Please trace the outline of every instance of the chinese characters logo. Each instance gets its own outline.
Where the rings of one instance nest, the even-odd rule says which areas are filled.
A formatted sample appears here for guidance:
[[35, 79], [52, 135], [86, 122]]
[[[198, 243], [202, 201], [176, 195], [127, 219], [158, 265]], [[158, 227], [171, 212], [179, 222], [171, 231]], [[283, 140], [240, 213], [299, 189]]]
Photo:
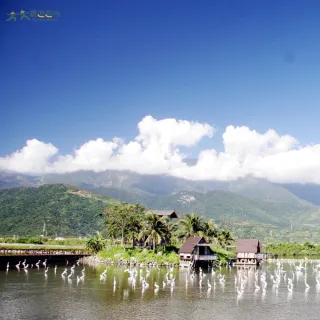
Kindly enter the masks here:
[[10, 16], [5, 20], [7, 21], [16, 22], [20, 20], [45, 21], [56, 21], [60, 16], [60, 12], [56, 10], [32, 10], [28, 12], [24, 10], [22, 10], [18, 13], [12, 11], [6, 15]]

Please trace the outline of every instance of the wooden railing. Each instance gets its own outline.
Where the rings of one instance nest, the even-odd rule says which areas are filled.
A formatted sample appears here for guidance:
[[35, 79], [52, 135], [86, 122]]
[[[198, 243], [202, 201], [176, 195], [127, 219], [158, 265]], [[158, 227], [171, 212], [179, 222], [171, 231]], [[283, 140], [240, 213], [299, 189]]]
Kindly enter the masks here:
[[195, 255], [194, 258], [194, 260], [199, 261], [208, 261], [217, 260], [217, 256], [215, 255]]
[[258, 259], [260, 260], [268, 258], [266, 257], [268, 256], [264, 253], [237, 253], [237, 258], [240, 259]]
[[74, 250], [61, 250], [55, 249], [57, 250], [49, 249], [0, 249], [0, 255], [17, 256], [15, 255], [26, 256], [41, 256], [62, 255], [73, 255], [86, 256], [91, 254], [88, 251], [76, 249]]

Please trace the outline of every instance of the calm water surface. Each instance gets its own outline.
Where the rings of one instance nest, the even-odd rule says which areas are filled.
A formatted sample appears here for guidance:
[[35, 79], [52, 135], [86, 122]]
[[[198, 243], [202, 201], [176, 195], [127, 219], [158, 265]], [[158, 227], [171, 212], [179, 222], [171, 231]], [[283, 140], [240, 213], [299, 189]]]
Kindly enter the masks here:
[[[233, 319], [320, 319], [320, 293], [317, 287], [316, 279], [318, 274], [314, 269], [315, 263], [307, 264], [307, 272], [295, 272], [292, 295], [288, 290], [287, 282], [284, 278], [285, 273], [281, 273], [281, 279], [278, 289], [274, 286], [270, 275], [274, 275], [276, 265], [270, 262], [259, 269], [258, 283], [260, 287], [260, 276], [265, 271], [268, 285], [264, 294], [261, 290], [255, 290], [254, 277], [254, 272], [243, 271], [227, 268], [217, 269], [215, 274], [204, 269], [205, 276], [200, 287], [199, 280], [199, 275], [196, 271], [194, 280], [190, 280], [190, 276], [187, 270], [174, 269], [175, 284], [172, 289], [169, 284], [163, 289], [163, 281], [170, 268], [151, 269], [147, 281], [150, 287], [143, 290], [140, 277], [146, 275], [146, 268], [138, 268], [138, 273], [135, 290], [129, 280], [129, 272], [124, 272], [127, 267], [107, 267], [107, 277], [106, 281], [100, 281], [100, 275], [106, 267], [75, 266], [75, 272], [70, 281], [60, 278], [65, 266], [59, 266], [55, 275], [53, 265], [49, 265], [46, 279], [43, 268], [38, 269], [29, 269], [28, 273], [14, 268], [0, 271], [0, 319], [34, 320], [41, 319], [139, 319], [221, 319], [226, 320]], [[240, 272], [245, 280], [243, 294], [238, 296], [235, 278]], [[288, 263], [283, 263], [283, 270], [287, 271], [288, 277], [292, 278], [292, 266]], [[85, 279], [77, 284], [77, 275], [81, 276], [83, 267], [85, 267]], [[225, 285], [219, 282], [219, 274], [225, 275]], [[306, 291], [305, 278], [306, 273], [306, 282], [310, 285], [310, 289]], [[159, 290], [155, 291], [154, 281], [160, 286]], [[208, 289], [208, 279], [212, 287]], [[114, 289], [114, 276], [117, 281]]]

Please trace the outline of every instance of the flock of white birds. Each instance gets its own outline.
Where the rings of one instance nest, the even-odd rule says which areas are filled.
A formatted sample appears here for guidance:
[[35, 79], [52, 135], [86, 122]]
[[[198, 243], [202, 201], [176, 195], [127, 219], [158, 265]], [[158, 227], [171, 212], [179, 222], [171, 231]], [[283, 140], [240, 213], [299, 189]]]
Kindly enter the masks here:
[[[264, 295], [267, 291], [268, 284], [276, 294], [280, 287], [287, 290], [289, 295], [293, 293], [298, 284], [304, 284], [306, 293], [311, 289], [307, 279], [314, 277], [316, 285], [315, 288], [317, 293], [320, 293], [320, 260], [309, 260], [306, 258], [302, 260], [270, 260], [261, 268], [256, 269], [251, 267], [238, 267], [234, 279], [234, 291], [240, 299], [246, 291], [260, 292]], [[170, 288], [172, 294], [176, 284], [176, 278], [173, 266], [167, 269], [162, 281], [162, 283], [150, 280], [150, 268], [146, 267], [131, 267], [124, 270], [127, 274], [128, 288], [131, 287], [134, 292], [137, 287], [141, 288], [142, 293], [146, 290], [153, 290], [156, 295], [160, 289]], [[221, 269], [225, 267], [217, 266], [215, 267], [210, 267], [204, 272], [202, 268], [196, 269], [184, 269], [185, 277], [185, 286], [196, 286], [202, 288], [206, 288], [209, 294], [212, 289], [215, 290], [217, 286], [224, 288], [226, 281], [225, 277], [226, 271]], [[85, 268], [80, 266], [80, 259], [76, 263], [69, 267], [68, 262], [60, 276], [63, 281], [67, 280], [70, 285], [75, 281], [77, 285], [85, 281]], [[47, 265], [47, 260], [43, 261], [39, 261], [33, 265], [24, 260], [14, 266], [18, 271], [22, 271], [28, 274], [30, 268], [44, 268], [44, 278], [47, 279], [49, 267]], [[106, 282], [108, 275], [108, 266], [99, 276], [101, 283]], [[117, 279], [113, 275], [113, 291], [117, 290]], [[75, 274], [76, 268], [82, 268], [81, 273]], [[123, 293], [126, 297], [129, 293], [128, 289], [124, 289]], [[56, 276], [58, 268], [56, 264], [53, 269]], [[8, 262], [7, 267], [7, 273], [11, 267]], [[226, 266], [227, 271], [232, 266]], [[230, 281], [230, 276], [226, 279]], [[160, 272], [160, 268], [156, 267]]]

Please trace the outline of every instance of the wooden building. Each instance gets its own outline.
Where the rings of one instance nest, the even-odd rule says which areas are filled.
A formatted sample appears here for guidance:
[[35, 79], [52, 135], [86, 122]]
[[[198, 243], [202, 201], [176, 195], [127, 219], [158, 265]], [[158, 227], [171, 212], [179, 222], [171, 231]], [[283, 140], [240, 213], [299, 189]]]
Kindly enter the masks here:
[[195, 267], [201, 265], [207, 265], [218, 259], [217, 257], [211, 249], [209, 242], [208, 244], [204, 238], [205, 237], [197, 236], [195, 237], [189, 237], [187, 240], [178, 251], [180, 259], [180, 265], [185, 267], [189, 267], [193, 266]]
[[176, 212], [174, 211], [176, 210], [149, 210], [148, 213], [152, 213], [158, 215], [160, 217], [161, 217], [165, 216], [170, 218], [171, 219], [178, 218], [178, 216]]
[[236, 255], [237, 253], [235, 265], [259, 265], [265, 258], [266, 260], [266, 254], [263, 253], [262, 246], [262, 242], [258, 239], [239, 239], [241, 240], [237, 240], [236, 247]]

